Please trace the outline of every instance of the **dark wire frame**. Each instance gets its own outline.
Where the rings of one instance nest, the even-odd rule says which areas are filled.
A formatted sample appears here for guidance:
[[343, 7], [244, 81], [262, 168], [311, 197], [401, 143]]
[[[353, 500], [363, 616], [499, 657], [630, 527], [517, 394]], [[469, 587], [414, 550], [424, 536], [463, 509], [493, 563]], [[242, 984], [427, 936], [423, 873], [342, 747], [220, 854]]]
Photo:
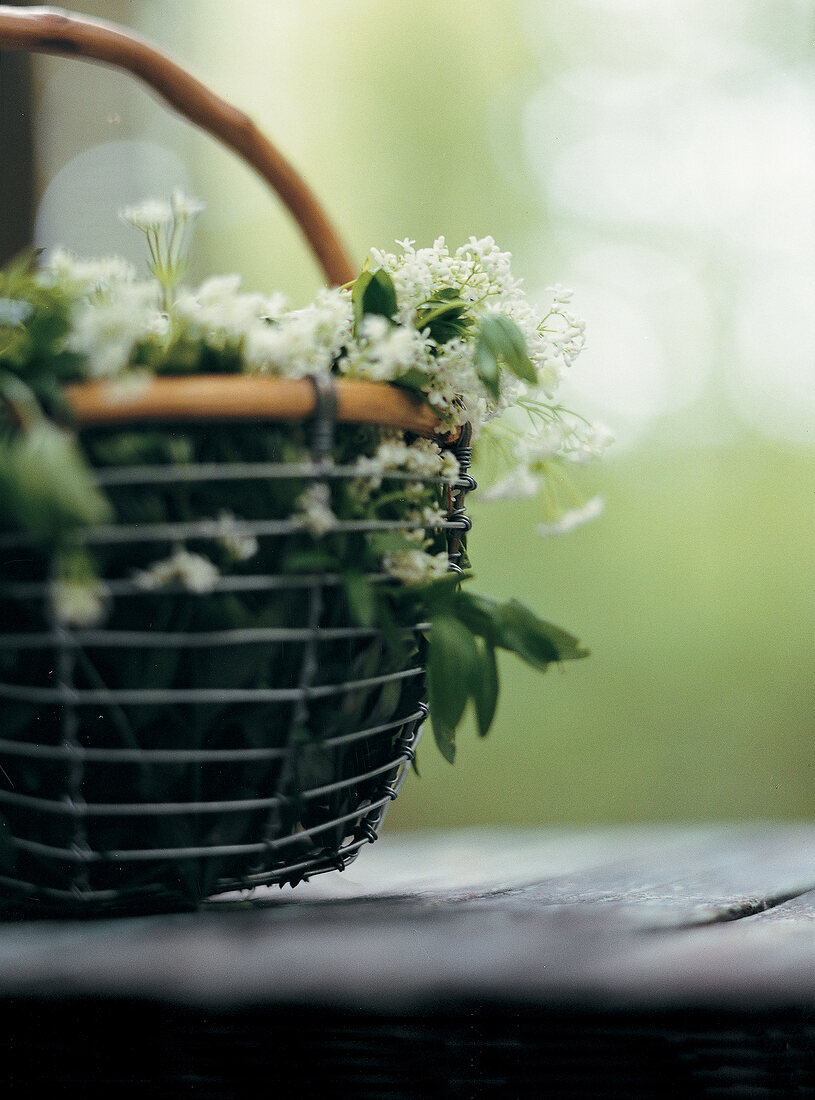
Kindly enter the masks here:
[[[305, 591], [308, 620], [301, 625], [189, 633], [182, 631], [147, 632], [66, 627], [52, 616], [48, 631], [21, 633], [0, 628], [0, 650], [52, 651], [56, 679], [48, 686], [0, 683], [0, 699], [58, 708], [59, 744], [39, 744], [28, 729], [17, 738], [0, 736], [0, 814], [7, 819], [6, 852], [21, 858], [29, 873], [17, 874], [13, 859], [0, 868], [0, 891], [18, 904], [70, 915], [184, 907], [160, 869], [186, 861], [225, 868], [196, 903], [223, 892], [297, 883], [320, 873], [347, 868], [365, 844], [375, 842], [390, 803], [397, 797], [427, 718], [423, 665], [332, 684], [315, 683], [319, 646], [326, 641], [383, 637], [379, 629], [351, 624], [329, 627], [320, 625], [325, 602], [343, 581], [338, 574], [221, 576], [214, 584], [213, 592]], [[227, 689], [216, 688], [121, 689], [77, 687], [74, 669], [81, 647], [202, 649], [211, 646], [267, 645], [273, 642], [303, 646], [298, 679], [294, 686]], [[226, 704], [291, 704], [286, 743], [259, 747], [175, 748], [83, 745], [78, 735], [81, 708]], [[311, 462], [294, 464], [263, 463], [128, 467], [96, 471], [100, 485], [151, 485], [199, 480], [233, 482], [294, 477], [329, 486], [333, 479], [360, 477], [358, 467], [333, 465], [331, 456], [336, 410], [333, 379], [313, 378], [318, 403], [311, 424]], [[274, 786], [261, 797], [117, 802], [87, 800], [87, 782], [94, 768], [118, 767], [202, 769], [207, 766], [246, 765], [273, 766]], [[353, 758], [375, 763], [329, 782], [297, 789], [296, 772], [302, 743], [297, 734], [309, 721], [309, 711], [318, 700], [347, 698], [348, 693], [409, 681], [413, 687], [400, 713], [385, 721], [320, 741], [323, 750], [366, 749]], [[173, 822], [183, 836], [185, 820], [205, 815], [251, 815], [262, 814], [263, 826], [252, 841], [201, 845], [181, 843], [109, 849], [93, 843], [94, 821], [126, 824], [160, 817]], [[469, 424], [449, 446], [458, 459], [460, 473], [456, 481], [391, 471], [386, 478], [444, 486], [448, 508], [445, 520], [432, 528], [445, 532], [450, 571], [461, 572], [462, 539], [471, 526], [463, 500], [477, 484], [468, 472], [471, 456]], [[215, 537], [222, 532], [213, 519], [139, 527], [111, 524], [89, 529], [86, 541], [92, 545]], [[57, 767], [65, 768], [66, 785], [56, 798], [20, 793], [10, 788], [9, 772], [16, 767]], [[362, 797], [343, 813], [292, 827], [291, 806], [310, 807], [359, 792]], [[0, 582], [0, 597], [50, 602], [50, 581]], [[266, 537], [298, 531], [296, 519], [237, 521], [234, 533]], [[335, 530], [376, 531], [409, 528], [403, 521], [340, 521]], [[131, 578], [106, 581], [110, 599], [145, 594]], [[54, 844], [43, 838], [43, 822], [60, 820], [67, 843]], [[101, 867], [120, 876], [123, 885], [98, 885], [95, 874]], [[156, 882], [140, 873], [136, 887], [129, 883], [129, 869], [158, 868]], [[15, 534], [0, 536], [0, 551], [24, 546], [24, 538]], [[404, 631], [424, 633], [430, 624], [418, 623]], [[367, 578], [374, 584], [389, 579], [378, 573]], [[169, 594], [188, 590], [176, 585], [162, 589]]]

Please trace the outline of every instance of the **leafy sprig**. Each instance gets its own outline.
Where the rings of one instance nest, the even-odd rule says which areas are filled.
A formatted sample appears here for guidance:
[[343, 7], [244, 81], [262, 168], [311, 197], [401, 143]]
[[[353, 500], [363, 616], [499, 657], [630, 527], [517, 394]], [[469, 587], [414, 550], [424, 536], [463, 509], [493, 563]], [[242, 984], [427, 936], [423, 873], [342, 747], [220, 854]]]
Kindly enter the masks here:
[[453, 763], [456, 749], [455, 736], [468, 704], [472, 704], [479, 736], [485, 737], [493, 724], [499, 693], [499, 680], [496, 651], [500, 649], [514, 654], [538, 671], [545, 672], [551, 664], [587, 657], [588, 652], [573, 635], [540, 618], [516, 599], [501, 601], [467, 591], [453, 579], [427, 586], [422, 599], [431, 624], [428, 663], [428, 694], [434, 737], [443, 757]]
[[[415, 326], [419, 332], [426, 333], [436, 346], [442, 346], [456, 337], [471, 334], [475, 341], [477, 375], [493, 399], [500, 397], [500, 372], [503, 365], [518, 379], [534, 385], [537, 379], [535, 368], [529, 357], [524, 337], [517, 325], [506, 313], [474, 310], [474, 303], [462, 297], [463, 287], [441, 287], [417, 308], [415, 316]], [[396, 288], [389, 273], [381, 268], [374, 270], [366, 268], [351, 285], [355, 336], [360, 334], [365, 315], [380, 316], [393, 323], [398, 311]], [[418, 391], [425, 391], [432, 383], [431, 375], [414, 367], [406, 371], [396, 380], [399, 385]]]

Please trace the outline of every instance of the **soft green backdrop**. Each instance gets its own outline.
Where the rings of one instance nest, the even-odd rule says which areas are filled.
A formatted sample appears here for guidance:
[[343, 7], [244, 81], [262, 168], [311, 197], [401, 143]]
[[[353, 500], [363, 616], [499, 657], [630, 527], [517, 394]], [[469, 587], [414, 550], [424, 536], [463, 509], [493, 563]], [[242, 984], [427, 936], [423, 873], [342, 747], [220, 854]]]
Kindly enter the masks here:
[[[591, 526], [555, 542], [534, 537], [535, 504], [473, 504], [472, 555], [482, 591], [522, 597], [544, 616], [578, 633], [594, 652], [590, 659], [539, 679], [507, 658], [498, 723], [486, 743], [464, 730], [452, 770], [425, 739], [418, 756], [422, 779], [408, 781], [390, 815], [390, 828], [499, 822], [529, 823], [810, 816], [815, 808], [813, 641], [815, 618], [815, 344], [812, 303], [815, 299], [815, 89], [812, 54], [815, 2], [567, 0], [231, 0], [90, 0], [67, 7], [123, 22], [156, 40], [259, 121], [300, 166], [335, 217], [356, 259], [405, 235], [424, 245], [443, 233], [453, 245], [487, 233], [512, 252], [534, 298], [555, 280], [575, 287], [575, 306], [588, 320], [589, 347], [575, 365], [567, 399], [613, 426], [620, 440], [605, 463], [581, 471], [584, 487], [606, 495], [606, 514]], [[242, 165], [162, 110], [127, 79], [95, 67], [48, 58], [36, 64], [41, 245], [63, 242], [88, 255], [114, 249], [138, 257], [139, 245], [114, 218], [121, 204], [183, 184], [207, 200], [193, 275], [239, 269], [253, 287], [283, 286], [297, 303], [312, 295], [320, 277], [286, 218]]]

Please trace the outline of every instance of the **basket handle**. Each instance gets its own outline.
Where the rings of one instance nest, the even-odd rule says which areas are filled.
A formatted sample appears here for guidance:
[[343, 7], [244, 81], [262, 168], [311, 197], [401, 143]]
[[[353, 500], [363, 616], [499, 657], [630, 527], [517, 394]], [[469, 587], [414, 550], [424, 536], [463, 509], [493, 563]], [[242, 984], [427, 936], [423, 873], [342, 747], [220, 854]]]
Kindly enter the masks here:
[[144, 82], [183, 116], [233, 150], [271, 186], [295, 219], [329, 282], [341, 285], [354, 279], [356, 273], [344, 247], [316, 197], [299, 174], [247, 115], [218, 96], [176, 62], [143, 39], [112, 23], [76, 16], [56, 8], [30, 8], [23, 10], [0, 4], [0, 49], [39, 52], [99, 61], [130, 73]]

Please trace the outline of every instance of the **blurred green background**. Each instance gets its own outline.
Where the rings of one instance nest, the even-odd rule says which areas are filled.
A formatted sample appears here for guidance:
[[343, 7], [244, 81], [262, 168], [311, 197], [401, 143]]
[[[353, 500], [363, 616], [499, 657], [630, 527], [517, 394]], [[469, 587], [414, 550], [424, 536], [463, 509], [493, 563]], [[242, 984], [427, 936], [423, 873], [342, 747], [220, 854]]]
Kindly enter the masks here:
[[[88, 0], [67, 8], [119, 21], [155, 40], [256, 119], [300, 168], [332, 213], [356, 260], [407, 235], [423, 246], [443, 234], [452, 245], [489, 233], [510, 251], [534, 301], [555, 281], [575, 288], [574, 307], [588, 322], [588, 345], [562, 394], [564, 402], [609, 424], [619, 438], [605, 462], [580, 470], [583, 487], [607, 498], [603, 518], [560, 540], [537, 539], [535, 504], [473, 502], [472, 556], [481, 591], [524, 599], [542, 615], [580, 635], [592, 658], [540, 678], [506, 658], [498, 723], [485, 743], [463, 730], [454, 769], [441, 760], [428, 735], [419, 750], [420, 779], [410, 778], [390, 813], [389, 828], [486, 824], [809, 817], [815, 808], [813, 629], [815, 622], [815, 187], [815, 0], [723, 0], [316, 0]], [[65, 244], [84, 255], [116, 251], [141, 261], [141, 242], [115, 219], [120, 205], [182, 185], [206, 200], [191, 276], [238, 270], [251, 288], [284, 288], [298, 304], [320, 286], [320, 275], [287, 218], [242, 163], [169, 114], [128, 78], [91, 65], [48, 58], [35, 63], [38, 245]]]

